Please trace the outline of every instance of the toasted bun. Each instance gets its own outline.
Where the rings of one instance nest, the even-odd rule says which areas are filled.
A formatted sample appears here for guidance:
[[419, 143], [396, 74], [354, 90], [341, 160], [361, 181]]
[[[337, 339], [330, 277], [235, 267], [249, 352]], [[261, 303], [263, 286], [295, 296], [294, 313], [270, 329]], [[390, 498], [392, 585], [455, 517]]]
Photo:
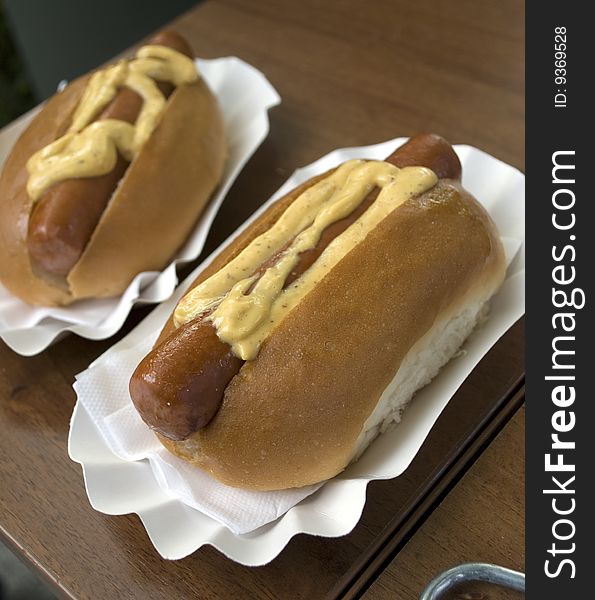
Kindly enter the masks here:
[[[485, 210], [454, 181], [441, 180], [433, 189], [393, 210], [358, 246], [354, 247], [288, 315], [263, 344], [256, 360], [246, 362], [227, 387], [222, 405], [211, 422], [182, 443], [159, 437], [171, 452], [201, 467], [227, 485], [256, 490], [271, 490], [302, 486], [325, 480], [341, 472], [388, 423], [395, 419], [417, 388], [429, 381], [460, 346], [484, 312], [487, 301], [502, 282], [505, 271], [504, 253], [495, 227]], [[276, 203], [208, 268], [199, 281], [228, 261], [272, 222], [314, 179]], [[169, 321], [161, 337], [173, 327]]]
[[10, 291], [30, 304], [39, 305], [65, 305], [82, 298], [111, 296], [121, 294], [138, 272], [162, 269], [186, 239], [220, 179], [225, 161], [225, 140], [223, 122], [216, 100], [203, 80], [177, 88], [168, 101], [160, 123], [129, 167], [113, 195], [82, 256], [69, 274], [66, 287], [39, 276], [32, 271], [26, 241], [31, 202], [26, 190], [27, 175], [26, 162], [33, 153], [54, 140], [65, 132], [83, 92], [89, 75], [73, 81], [65, 90], [52, 97], [16, 143], [0, 177], [0, 280]]

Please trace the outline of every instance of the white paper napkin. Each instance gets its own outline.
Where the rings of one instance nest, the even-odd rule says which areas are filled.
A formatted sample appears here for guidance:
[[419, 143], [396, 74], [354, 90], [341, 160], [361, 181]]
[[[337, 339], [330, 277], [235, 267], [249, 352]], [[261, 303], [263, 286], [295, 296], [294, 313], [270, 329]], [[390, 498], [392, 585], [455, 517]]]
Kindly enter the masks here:
[[[238, 534], [252, 532], [280, 516], [318, 489], [320, 485], [276, 492], [247, 492], [224, 486], [198, 469], [173, 456], [162, 447], [132, 407], [127, 386], [133, 370], [150, 348], [177, 301], [197, 275], [221, 249], [217, 250], [190, 275], [169, 300], [158, 307], [135, 329], [79, 375], [74, 385], [78, 398], [100, 433], [108, 449], [104, 459], [109, 462], [109, 451], [128, 462], [148, 459], [158, 485], [171, 497], [198, 510]], [[347, 482], [353, 479], [366, 480], [398, 476], [409, 466], [449, 399], [488, 350], [524, 312], [524, 254], [518, 251], [524, 238], [524, 177], [518, 171], [478, 150], [467, 146], [456, 146], [463, 165], [464, 183], [468, 190], [479, 198], [495, 220], [503, 239], [509, 267], [506, 281], [495, 299], [489, 320], [473, 334], [466, 346], [468, 353], [451, 361], [431, 383], [418, 393], [411, 408], [404, 413], [404, 424], [381, 436], [361, 458], [337, 478], [344, 484], [344, 503], [354, 502]], [[245, 228], [278, 197], [315, 174], [321, 173], [349, 158], [384, 158], [405, 140], [401, 138], [373, 146], [338, 150], [295, 173], [278, 191], [241, 229]], [[341, 516], [335, 509], [333, 516], [346, 533], [360, 514], [354, 508]], [[71, 457], [85, 464], [84, 450], [78, 443], [70, 446]], [[306, 516], [295, 525], [296, 531], [313, 530]], [[107, 478], [94, 481], [102, 491], [102, 501], [105, 506]], [[76, 438], [78, 422], [75, 415], [71, 431], [71, 441]], [[320, 514], [312, 518], [312, 523], [319, 523]], [[327, 485], [319, 492], [324, 494]]]
[[[199, 71], [217, 98], [223, 114], [228, 150], [228, 156], [220, 185], [187, 241], [167, 267], [162, 272], [145, 272], [138, 275], [120, 297], [96, 300], [84, 300], [62, 308], [41, 308], [28, 305], [11, 294], [0, 283], [0, 337], [15, 351], [24, 355], [33, 355], [42, 351], [60, 335], [69, 331], [90, 339], [104, 339], [114, 334], [123, 324], [135, 303], [158, 303], [169, 297], [177, 285], [176, 265], [196, 259], [202, 250], [210, 227], [229, 189], [244, 165], [269, 132], [268, 109], [280, 102], [280, 97], [262, 73], [236, 56], [210, 60], [197, 59], [196, 63]], [[41, 107], [37, 107], [0, 132], [0, 167], [8, 155], [15, 141]]]
[[315, 486], [279, 492], [260, 493], [241, 490], [223, 485], [195, 467], [169, 453], [141, 420], [129, 399], [128, 382], [141, 357], [147, 354], [158, 334], [158, 329], [145, 336], [135, 345], [109, 357], [98, 366], [79, 375], [74, 386], [78, 396], [109, 445], [116, 455], [125, 460], [134, 461], [148, 458], [159, 483], [170, 494], [227, 526], [236, 533], [245, 533], [275, 519], [319, 487]]

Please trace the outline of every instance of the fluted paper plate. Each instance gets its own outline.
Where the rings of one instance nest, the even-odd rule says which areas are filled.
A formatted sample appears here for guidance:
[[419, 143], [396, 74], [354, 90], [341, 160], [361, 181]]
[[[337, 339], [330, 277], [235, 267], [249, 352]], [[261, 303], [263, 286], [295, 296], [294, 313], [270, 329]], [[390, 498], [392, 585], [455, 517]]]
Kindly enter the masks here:
[[[85, 384], [91, 377], [95, 382], [119, 376], [107, 365], [130, 353], [144, 338], [156, 335], [178, 299], [200, 270], [211, 260], [218, 250], [191, 274], [171, 298], [156, 309], [134, 330], [99, 358], [85, 371], [77, 376], [78, 401], [72, 418], [69, 442], [70, 457], [82, 465], [88, 497], [94, 508], [108, 514], [138, 513], [155, 548], [164, 558], [179, 559], [207, 544], [213, 546], [230, 558], [245, 565], [262, 565], [276, 557], [295, 534], [302, 533], [330, 537], [345, 535], [355, 527], [362, 513], [368, 481], [398, 477], [409, 466], [446, 404], [483, 356], [524, 312], [524, 176], [519, 171], [481, 151], [468, 146], [455, 146], [463, 166], [464, 186], [481, 201], [497, 224], [505, 246], [509, 265], [506, 280], [493, 301], [489, 319], [473, 333], [464, 346], [465, 351], [449, 362], [431, 383], [419, 391], [398, 425], [375, 440], [359, 461], [309, 495], [276, 519], [246, 533], [234, 533], [242, 523], [225, 525], [188, 504], [163, 477], [162, 459], [155, 454], [133, 461], [121, 460], [114, 451], [119, 443], [92, 419]], [[244, 228], [274, 200], [305, 180], [351, 158], [384, 158], [403, 142], [404, 137], [373, 146], [336, 150], [312, 164], [295, 172], [276, 194], [240, 230]], [[109, 398], [115, 409], [127, 406], [131, 400], [124, 392], [120, 398]], [[140, 421], [145, 430], [136, 433], [153, 435]]]
[[[197, 59], [195, 64], [217, 98], [223, 114], [228, 150], [228, 155], [221, 182], [215, 193], [186, 242], [167, 267], [160, 272], [144, 272], [137, 275], [121, 296], [112, 298], [82, 300], [66, 307], [33, 307], [18, 299], [0, 284], [0, 336], [14, 351], [27, 356], [37, 354], [47, 347], [59, 336], [69, 332], [94, 340], [110, 337], [120, 329], [134, 304], [160, 303], [172, 294], [177, 284], [176, 265], [196, 259], [202, 250], [210, 227], [229, 189], [245, 164], [269, 132], [268, 110], [280, 102], [280, 96], [260, 71], [235, 56], [209, 60]], [[4, 162], [17, 138], [42, 107], [38, 107], [0, 132], [0, 165]]]

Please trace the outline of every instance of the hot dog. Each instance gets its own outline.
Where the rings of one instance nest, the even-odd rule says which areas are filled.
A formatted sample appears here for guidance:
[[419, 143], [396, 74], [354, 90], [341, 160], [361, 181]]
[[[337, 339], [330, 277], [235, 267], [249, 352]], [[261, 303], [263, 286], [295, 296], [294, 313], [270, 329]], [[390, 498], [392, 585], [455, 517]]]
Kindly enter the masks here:
[[[79, 260], [113, 193], [124, 174], [129, 163], [119, 154], [115, 168], [105, 175], [95, 177], [63, 180], [52, 187], [36, 202], [29, 220], [27, 240], [29, 254], [36, 269], [58, 277], [65, 277]], [[95, 120], [118, 119], [133, 124], [137, 119], [143, 104], [142, 96], [128, 88], [121, 88], [115, 98]], [[185, 40], [174, 32], [166, 31], [158, 34], [149, 40], [149, 44], [172, 48], [192, 59], [192, 51]], [[170, 82], [158, 82], [158, 87], [167, 99], [175, 87]]]
[[[140, 415], [155, 431], [172, 440], [183, 440], [208, 424], [220, 405], [227, 384], [239, 371], [244, 362], [234, 355], [230, 346], [218, 338], [215, 327], [202, 315], [174, 330], [171, 322], [166, 330], [166, 336], [141, 363], [134, 373], [130, 383], [131, 396]], [[399, 148], [385, 160], [398, 167], [423, 166], [430, 168], [441, 178], [460, 179], [461, 169], [459, 160], [451, 146], [442, 138], [436, 135], [424, 134], [415, 137]], [[364, 213], [379, 195], [377, 189], [370, 192], [364, 200], [348, 215], [325, 228], [316, 246], [300, 254], [298, 262], [285, 280], [284, 287], [289, 286], [315, 262], [333, 239], [340, 235]], [[286, 248], [283, 248], [258, 267], [256, 274], [261, 275], [276, 263]]]
[[[79, 298], [109, 296], [121, 293], [139, 271], [160, 269], [184, 241], [220, 178], [225, 154], [222, 120], [216, 101], [190, 61], [192, 50], [184, 39], [174, 32], [164, 31], [151, 38], [135, 60], [112, 66], [114, 79], [105, 78], [91, 99], [86, 96], [93, 87], [93, 78], [86, 76], [74, 82], [51, 100], [15, 145], [0, 180], [0, 249], [11, 255], [11, 259], [0, 259], [0, 280], [14, 293], [31, 304], [67, 304]], [[33, 157], [72, 130], [84, 133], [102, 122], [115, 127], [116, 156], [112, 168], [104, 168], [99, 174], [84, 172], [71, 176], [61, 176], [32, 195], [31, 181], [36, 177], [43, 182], [43, 168], [31, 167]], [[116, 89], [107, 103], [94, 105], [94, 98], [113, 84]], [[122, 150], [121, 139], [131, 132], [130, 150]], [[83, 121], [85, 102], [92, 113]], [[104, 143], [98, 134], [92, 141], [93, 145]], [[93, 75], [111, 73], [109, 66]], [[130, 124], [130, 129], [125, 132], [120, 124]], [[55, 166], [42, 159], [42, 166]], [[81, 120], [83, 126], [76, 128], [77, 118]]]
[[[344, 468], [380, 425], [366, 422], [378, 412], [383, 391], [426, 341], [450, 324], [462, 322], [460, 329], [439, 342], [448, 348], [426, 372], [430, 376], [456, 351], [477, 320], [485, 303], [501, 282], [504, 271], [503, 251], [492, 222], [475, 200], [460, 187], [461, 166], [451, 146], [439, 136], [425, 135], [413, 138], [380, 164], [347, 164], [309, 181], [276, 203], [202, 273], [178, 305], [149, 354], [136, 369], [130, 381], [130, 395], [139, 413], [169, 450], [203, 468], [228, 485], [256, 489], [277, 489], [309, 484], [330, 477]], [[350, 198], [345, 189], [360, 189], [360, 200], [324, 226], [317, 239], [291, 261], [288, 252], [304, 235], [303, 223], [276, 249], [264, 251], [244, 280], [224, 284], [246, 265], [243, 255], [272, 240], [271, 233], [291, 211], [310, 210], [313, 202], [307, 193], [326, 194], [331, 182], [343, 181], [331, 194], [338, 204]], [[261, 310], [260, 301], [268, 298], [268, 280], [260, 286], [266, 291], [252, 302], [252, 292], [286, 260], [287, 266], [265, 318], [252, 319], [250, 311]], [[358, 188], [358, 173], [376, 169], [391, 176], [370, 187]], [[413, 181], [408, 195], [374, 221], [390, 194], [402, 194]], [[243, 331], [244, 312], [254, 329]], [[329, 207], [324, 200], [314, 222]], [[217, 291], [211, 300], [204, 290]]]

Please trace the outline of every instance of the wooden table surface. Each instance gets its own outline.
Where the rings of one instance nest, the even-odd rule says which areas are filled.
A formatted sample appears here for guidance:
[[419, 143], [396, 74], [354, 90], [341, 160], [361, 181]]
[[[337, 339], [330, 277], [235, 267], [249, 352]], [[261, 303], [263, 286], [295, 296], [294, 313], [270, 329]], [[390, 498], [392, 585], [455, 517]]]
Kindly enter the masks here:
[[[132, 314], [122, 332], [107, 341], [93, 342], [70, 336], [35, 358], [22, 358], [0, 344], [0, 532], [18, 553], [37, 568], [66, 597], [82, 599], [127, 598], [315, 598], [354, 594], [368, 577], [375, 577], [392, 552], [398, 551], [464, 469], [522, 401], [523, 327], [518, 323], [486, 357], [454, 397], [408, 471], [397, 480], [371, 483], [362, 520], [350, 535], [335, 540], [298, 535], [275, 561], [265, 567], [250, 569], [231, 562], [209, 547], [183, 560], [171, 563], [158, 558], [136, 515], [112, 517], [94, 512], [86, 499], [80, 467], [68, 460], [66, 448], [69, 420], [76, 399], [71, 387], [74, 377], [149, 312], [141, 308]], [[206, 255], [259, 206], [297, 168], [336, 147], [367, 144], [422, 131], [436, 131], [456, 143], [472, 144], [517, 167], [523, 169], [523, 40], [523, 4], [513, 0], [468, 0], [415, 3], [404, 1], [341, 2], [220, 0], [201, 4], [172, 24], [193, 43], [196, 54], [205, 58], [236, 54], [263, 71], [283, 97], [283, 103], [271, 112], [271, 133], [240, 176], [217, 217], [202, 256]]]
[[[471, 562], [487, 562], [524, 572], [524, 440], [525, 410], [523, 405], [482, 455], [364, 595], [364, 600], [387, 600], [417, 598], [426, 585], [438, 574], [456, 565]], [[498, 600], [502, 598], [522, 598], [521, 593], [488, 584], [467, 583], [453, 588], [451, 594], [440, 600], [461, 600], [465, 598], [479, 600]]]

